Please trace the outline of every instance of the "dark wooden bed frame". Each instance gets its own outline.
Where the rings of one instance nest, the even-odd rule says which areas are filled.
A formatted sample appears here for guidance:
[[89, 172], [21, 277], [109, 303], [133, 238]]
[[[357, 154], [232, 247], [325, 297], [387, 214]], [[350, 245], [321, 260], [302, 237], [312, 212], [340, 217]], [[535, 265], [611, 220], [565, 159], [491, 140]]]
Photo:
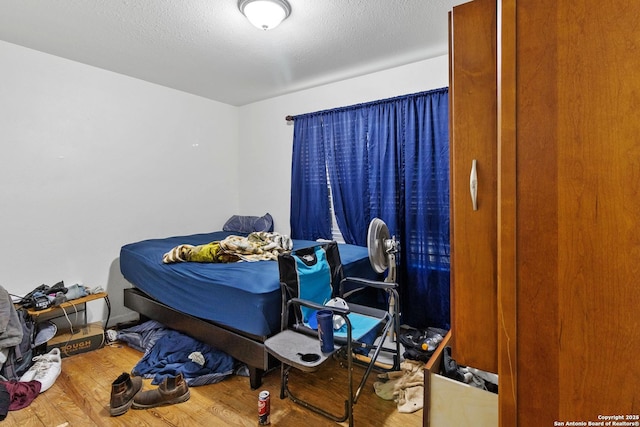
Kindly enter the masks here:
[[172, 329], [179, 331], [225, 352], [236, 359], [244, 363], [249, 367], [250, 385], [253, 390], [261, 386], [262, 376], [266, 371], [278, 366], [278, 361], [267, 353], [264, 342], [268, 337], [252, 335], [232, 328], [185, 314], [155, 300], [136, 288], [129, 288], [124, 290], [124, 306], [139, 313], [143, 317], [157, 321]]

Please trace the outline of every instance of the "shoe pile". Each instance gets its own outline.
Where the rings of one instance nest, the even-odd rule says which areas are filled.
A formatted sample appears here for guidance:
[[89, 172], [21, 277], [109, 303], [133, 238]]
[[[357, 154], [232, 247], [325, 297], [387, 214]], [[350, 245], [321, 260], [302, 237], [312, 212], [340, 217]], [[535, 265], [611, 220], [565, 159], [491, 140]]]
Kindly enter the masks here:
[[54, 348], [48, 353], [38, 356], [33, 357], [34, 364], [22, 375], [19, 381], [24, 382], [37, 381], [41, 383], [40, 393], [41, 393], [49, 389], [55, 382], [61, 372], [61, 356], [59, 348]]
[[129, 408], [138, 409], [146, 409], [166, 405], [181, 403], [187, 401], [190, 397], [190, 393], [187, 382], [180, 373], [175, 377], [168, 377], [155, 389], [151, 390], [141, 391], [142, 387], [142, 378], [137, 376], [132, 377], [127, 373], [122, 373], [112, 384], [110, 403], [110, 412], [111, 416], [116, 416], [124, 414]]

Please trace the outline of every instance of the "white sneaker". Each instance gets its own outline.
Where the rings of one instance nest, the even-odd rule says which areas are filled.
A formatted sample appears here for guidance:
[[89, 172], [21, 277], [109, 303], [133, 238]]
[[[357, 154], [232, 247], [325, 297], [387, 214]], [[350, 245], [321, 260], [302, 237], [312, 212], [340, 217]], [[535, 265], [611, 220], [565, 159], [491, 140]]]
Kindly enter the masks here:
[[118, 338], [117, 331], [113, 329], [109, 329], [106, 331], [107, 341], [109, 343], [111, 343], [117, 341]]
[[20, 379], [21, 382], [37, 381], [41, 383], [40, 393], [41, 393], [49, 389], [55, 382], [61, 371], [61, 357], [59, 348], [54, 348], [49, 353], [33, 357], [34, 364], [24, 373]]

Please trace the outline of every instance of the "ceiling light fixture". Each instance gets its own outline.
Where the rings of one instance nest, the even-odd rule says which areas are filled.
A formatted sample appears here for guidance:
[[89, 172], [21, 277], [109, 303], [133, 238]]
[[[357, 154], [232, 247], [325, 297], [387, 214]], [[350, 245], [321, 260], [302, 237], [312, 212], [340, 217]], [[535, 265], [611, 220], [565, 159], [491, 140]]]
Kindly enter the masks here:
[[240, 0], [238, 4], [239, 9], [253, 25], [262, 30], [269, 30], [274, 28], [290, 15], [292, 9], [286, 0]]

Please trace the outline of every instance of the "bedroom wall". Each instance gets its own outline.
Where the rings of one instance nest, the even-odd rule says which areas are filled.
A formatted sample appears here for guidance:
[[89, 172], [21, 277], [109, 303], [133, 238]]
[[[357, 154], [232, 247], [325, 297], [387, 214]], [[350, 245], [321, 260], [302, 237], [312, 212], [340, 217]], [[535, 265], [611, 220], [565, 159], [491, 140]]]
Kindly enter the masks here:
[[[23, 294], [43, 283], [50, 285], [61, 279], [68, 285], [76, 283], [104, 287], [111, 294], [113, 323], [131, 318], [133, 314], [122, 306], [122, 288], [129, 285], [120, 276], [118, 259], [120, 246], [141, 239], [219, 229], [227, 218], [239, 209], [238, 162], [238, 110], [234, 107], [0, 41], [0, 234], [2, 238], [0, 284], [11, 293]], [[89, 303], [89, 321], [107, 317], [103, 304]]]
[[296, 115], [424, 91], [448, 86], [448, 55], [415, 63], [278, 97], [244, 106], [240, 108], [240, 141], [242, 154], [240, 168], [254, 173], [240, 175], [240, 212], [249, 215], [260, 215], [267, 211], [273, 215], [276, 231], [289, 234], [291, 150], [293, 135], [293, 124], [285, 121], [286, 115]]

